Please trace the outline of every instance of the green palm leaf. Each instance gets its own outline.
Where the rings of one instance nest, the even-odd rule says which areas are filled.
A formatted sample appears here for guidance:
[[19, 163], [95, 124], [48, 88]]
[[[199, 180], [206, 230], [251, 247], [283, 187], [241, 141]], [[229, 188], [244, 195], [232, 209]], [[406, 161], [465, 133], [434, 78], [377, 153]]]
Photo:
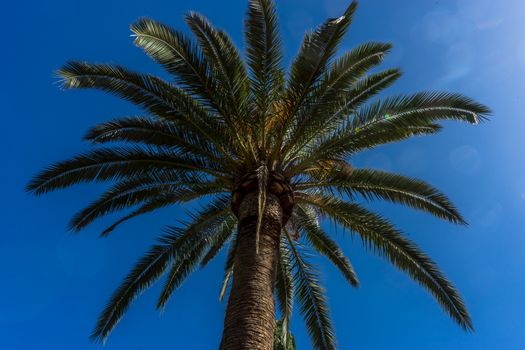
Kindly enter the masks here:
[[217, 83], [224, 91], [225, 96], [221, 97], [221, 106], [220, 110], [225, 121], [231, 131], [235, 137], [236, 143], [242, 146], [245, 151], [248, 150], [246, 134], [248, 131], [245, 121], [247, 116], [248, 77], [238, 51], [227, 34], [212, 27], [211, 23], [203, 16], [194, 12], [190, 12], [186, 17], [186, 22], [198, 40], [201, 49], [204, 55], [208, 60], [213, 68], [212, 75], [216, 77]]
[[296, 350], [295, 337], [291, 334], [285, 321], [283, 320], [276, 320], [276, 328], [274, 338], [274, 345], [273, 350]]
[[277, 271], [276, 284], [276, 295], [281, 315], [281, 319], [285, 327], [289, 327], [289, 322], [292, 315], [294, 298], [293, 299], [295, 289], [294, 285], [293, 268], [291, 257], [291, 253], [287, 243], [286, 233], [283, 233], [280, 241], [279, 260]]
[[296, 111], [300, 108], [305, 99], [312, 90], [315, 84], [325, 71], [327, 64], [333, 56], [348, 27], [352, 20], [353, 14], [356, 8], [356, 2], [352, 2], [341, 17], [334, 19], [329, 19], [313, 32], [306, 35], [299, 53], [292, 65], [291, 72], [290, 82], [287, 89], [291, 105], [290, 116], [294, 116]]
[[231, 161], [223, 157], [213, 144], [204, 138], [198, 133], [192, 133], [186, 128], [182, 128], [177, 124], [164, 120], [163, 121], [145, 117], [127, 117], [100, 124], [90, 129], [84, 137], [84, 139], [95, 144], [99, 144], [113, 142], [121, 142], [140, 143], [146, 145], [165, 147], [172, 148], [182, 153], [188, 152], [196, 156], [199, 156], [216, 162], [227, 163]]
[[[115, 230], [120, 225], [125, 222], [138, 216], [146, 214], [161, 208], [180, 203], [188, 202], [205, 196], [211, 193], [206, 189], [195, 189], [189, 188], [187, 189], [183, 189], [175, 193], [164, 193], [148, 200], [142, 205], [125, 216], [115, 222], [101, 233], [101, 236], [107, 236]], [[217, 200], [222, 201], [228, 201], [229, 197], [218, 197]]]
[[[329, 62], [335, 53], [338, 46], [352, 21], [352, 18], [357, 6], [357, 2], [353, 1], [348, 7], [341, 17], [334, 19], [329, 19], [313, 32], [306, 34], [299, 52], [292, 65], [290, 72], [290, 77], [286, 92], [285, 102], [287, 106], [283, 123], [279, 127], [279, 140], [284, 140], [291, 126], [295, 124], [295, 118], [297, 114], [304, 105], [323, 73], [324, 73]], [[280, 152], [282, 144], [280, 142], [276, 147], [274, 153], [273, 158], [278, 158], [276, 152]]]
[[311, 196], [303, 194], [300, 200], [315, 207], [335, 222], [360, 236], [365, 246], [378, 254], [387, 258], [394, 265], [406, 273], [429, 291], [448, 314], [462, 327], [469, 330], [473, 329], [472, 321], [461, 298], [452, 285], [441, 272], [436, 264], [428, 257], [413, 243], [407, 239], [385, 219], [353, 203], [347, 203], [334, 197]]
[[466, 225], [465, 221], [457, 209], [445, 195], [435, 188], [420, 180], [377, 170], [363, 169], [353, 169], [349, 172], [336, 167], [332, 167], [328, 172], [327, 177], [321, 178], [318, 176], [314, 176], [315, 180], [309, 183], [301, 184], [297, 184], [297, 189], [319, 188], [326, 189], [334, 189], [353, 198], [358, 194], [368, 200], [381, 199], [404, 205], [427, 212], [437, 217], [454, 223]]
[[125, 209], [161, 197], [165, 198], [169, 195], [179, 199], [177, 202], [169, 202], [172, 204], [182, 201], [190, 197], [194, 198], [200, 195], [213, 194], [227, 191], [222, 184], [215, 182], [209, 182], [205, 181], [201, 178], [193, 176], [186, 179], [182, 179], [169, 173], [162, 177], [147, 175], [122, 181], [113, 186], [87, 207], [73, 217], [70, 225], [71, 229], [78, 231], [85, 227], [98, 218], [107, 214]]
[[312, 247], [320, 254], [325, 256], [340, 270], [344, 277], [352, 286], [357, 287], [359, 283], [357, 276], [350, 262], [336, 242], [331, 239], [321, 228], [318, 222], [316, 213], [308, 208], [298, 204], [296, 211], [295, 220], [294, 222], [299, 230], [304, 232], [305, 236]]
[[[319, 107], [313, 110], [310, 118], [304, 122], [299, 123], [301, 131], [291, 138], [295, 141], [289, 143], [293, 148], [284, 159], [293, 161], [299, 158], [299, 162], [303, 167], [308, 164], [317, 159], [315, 151], [317, 150], [319, 144], [324, 145], [328, 139], [334, 142], [338, 142], [339, 138], [346, 134], [344, 129], [341, 129], [341, 124], [345, 122], [346, 117], [354, 111], [365, 101], [391, 85], [402, 75], [398, 69], [391, 69], [376, 73], [358, 81], [350, 87], [339, 92], [339, 96], [330, 103], [320, 104]], [[346, 150], [346, 144], [341, 143], [342, 151]], [[387, 134], [386, 137], [391, 137], [396, 135]], [[296, 172], [299, 170], [292, 170]]]
[[212, 241], [206, 253], [202, 259], [201, 264], [202, 269], [212, 260], [216, 257], [219, 252], [223, 249], [225, 244], [229, 241], [233, 240], [233, 238], [237, 229], [237, 225], [236, 220], [232, 218], [232, 222], [224, 222], [228, 225], [223, 225], [222, 230], [218, 234], [214, 236]]
[[235, 254], [237, 246], [237, 235], [235, 232], [234, 236], [230, 242], [224, 269], [224, 276], [222, 281], [219, 299], [221, 302], [227, 294], [232, 281], [234, 265]]
[[211, 225], [223, 216], [225, 212], [225, 203], [220, 201], [212, 203], [197, 214], [192, 222], [188, 225], [184, 231], [180, 231], [172, 232], [160, 238], [158, 244], [152, 247], [148, 253], [142, 258], [137, 263], [133, 269], [126, 277], [122, 283], [113, 295], [102, 313], [92, 334], [92, 339], [102, 341], [104, 341], [119, 321], [134, 299], [136, 297], [158, 279], [162, 275], [172, 259], [182, 252], [186, 251], [191, 245], [192, 241]]
[[165, 25], [150, 19], [144, 18], [131, 25], [131, 30], [135, 36], [134, 43], [141, 48], [151, 57], [176, 78], [176, 82], [184, 86], [188, 90], [204, 99], [207, 104], [220, 112], [222, 108], [221, 96], [225, 91], [218, 89], [219, 85], [214, 78], [211, 65], [198, 49], [196, 45], [181, 32], [172, 29]]
[[286, 231], [291, 257], [295, 272], [294, 276], [296, 289], [296, 298], [299, 303], [301, 312], [305, 321], [312, 343], [314, 349], [325, 350], [336, 349], [335, 336], [329, 314], [328, 308], [323, 289], [319, 283], [319, 278], [314, 268], [301, 253], [297, 245], [290, 236], [290, 234]]
[[[377, 78], [377, 73], [369, 78], [365, 78], [363, 82], [356, 84], [366, 72], [381, 62], [384, 56], [389, 52], [391, 45], [380, 43], [368, 43], [359, 46], [344, 55], [333, 63], [323, 77], [310, 98], [310, 106], [303, 109], [297, 119], [288, 147], [299, 149], [314, 137], [319, 135], [319, 131], [324, 129], [325, 125], [330, 125], [341, 120], [340, 115], [333, 112], [341, 109], [341, 105], [346, 106], [346, 111], [356, 107], [364, 98], [369, 97], [371, 93], [364, 93], [365, 89], [375, 87], [376, 92], [387, 85]], [[387, 81], [386, 77], [380, 78]], [[365, 83], [369, 80], [373, 83]], [[285, 153], [289, 150], [285, 149]]]
[[[194, 241], [189, 244], [187, 250], [180, 251], [174, 259], [169, 273], [160, 296], [157, 303], [157, 308], [163, 310], [174, 291], [179, 287], [189, 274], [191, 274], [200, 263], [207, 249], [221, 236], [225, 234], [231, 234], [233, 228], [235, 224], [235, 217], [230, 213], [219, 219], [223, 222], [214, 222]], [[185, 229], [177, 228], [168, 228], [166, 232], [178, 236], [184, 235]]]
[[141, 148], [137, 147], [117, 147], [109, 149], [99, 149], [88, 153], [80, 154], [70, 160], [57, 163], [49, 167], [33, 178], [27, 187], [27, 190], [39, 195], [50, 191], [88, 181], [100, 181], [117, 180], [146, 174], [152, 171], [164, 171], [168, 169], [177, 175], [182, 176], [194, 173], [199, 173], [222, 176], [222, 171], [210, 169], [216, 167], [210, 162], [206, 162], [186, 156], [179, 156], [167, 150]]
[[[353, 121], [354, 128], [360, 128], [364, 129], [386, 121], [398, 125], [406, 125], [410, 126], [423, 125], [427, 125], [433, 122], [445, 120], [455, 120], [467, 122], [473, 124], [477, 124], [485, 119], [491, 112], [488, 108], [478, 103], [467, 97], [458, 94], [439, 92], [423, 92], [415, 94], [390, 98], [375, 103], [359, 111]], [[384, 118], [386, 114], [390, 114], [388, 118]]]
[[284, 73], [281, 67], [282, 56], [281, 41], [278, 32], [278, 23], [275, 8], [275, 3], [271, 0], [250, 0], [245, 25], [245, 33], [247, 46], [246, 55], [246, 59], [250, 68], [251, 76], [250, 81], [256, 109], [257, 140], [261, 143], [262, 149], [266, 148], [266, 137], [267, 121], [273, 109], [272, 106], [278, 100], [279, 96], [283, 89], [283, 79]]
[[133, 72], [122, 67], [103, 64], [90, 64], [83, 62], [69, 62], [57, 72], [62, 79], [62, 86], [68, 89], [95, 88], [115, 95], [123, 99], [131, 102], [143, 108], [150, 113], [160, 118], [179, 123], [212, 142], [228, 156], [235, 149], [229, 149], [229, 153], [224, 151], [231, 146], [227, 129], [219, 123], [193, 98], [185, 91], [157, 77]]
[[[231, 110], [235, 117], [240, 118], [245, 112], [242, 108], [245, 104], [245, 99], [247, 95], [248, 81], [248, 76], [238, 50], [233, 43], [229, 36], [224, 31], [213, 28], [212, 24], [202, 15], [191, 11], [185, 18], [188, 25], [197, 39], [202, 52], [214, 68], [214, 75], [217, 79], [219, 84], [225, 88], [229, 98], [227, 107]], [[231, 118], [231, 115], [225, 115], [224, 118]]]

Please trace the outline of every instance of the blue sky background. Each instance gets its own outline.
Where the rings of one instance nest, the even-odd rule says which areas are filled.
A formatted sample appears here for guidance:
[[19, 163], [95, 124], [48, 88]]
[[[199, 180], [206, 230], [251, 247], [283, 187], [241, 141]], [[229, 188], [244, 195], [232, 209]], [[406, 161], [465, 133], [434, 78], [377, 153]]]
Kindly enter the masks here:
[[[364, 250], [358, 240], [353, 241], [335, 232], [354, 264], [362, 282], [360, 289], [351, 289], [333, 268], [319, 260], [341, 349], [520, 349], [525, 347], [523, 325], [525, 318], [525, 238], [522, 231], [525, 223], [524, 83], [525, 73], [525, 2], [517, 0], [401, 1], [363, 0], [353, 26], [343, 45], [343, 50], [368, 40], [391, 41], [395, 48], [383, 67], [400, 66], [406, 74], [388, 93], [442, 90], [462, 92], [490, 106], [495, 111], [491, 121], [475, 127], [450, 122], [440, 135], [383, 147], [355, 158], [355, 165], [385, 169], [425, 179], [450, 195], [472, 225], [466, 228], [444, 223], [424, 214], [384, 204], [370, 205], [396, 222], [435, 259], [463, 294], [472, 315], [477, 333], [467, 335], [448, 318], [427, 293], [380, 258]], [[88, 127], [111, 118], [137, 113], [133, 106], [96, 91], [59, 91], [52, 72], [68, 59], [120, 63], [136, 70], [163, 74], [141, 51], [133, 46], [128, 27], [137, 17], [148, 16], [183, 29], [183, 14], [195, 9], [229, 32], [237, 43], [242, 46], [242, 21], [246, 6], [246, 0], [212, 1], [108, 1], [92, 0], [88, 1], [16, 1], [3, 4], [2, 24], [0, 104], [2, 116], [3, 191], [1, 204], [2, 230], [0, 245], [0, 349], [100, 349], [88, 338], [100, 310], [138, 257], [152, 244], [164, 224], [174, 224], [184, 211], [174, 207], [130, 222], [105, 240], [96, 237], [109, 220], [101, 220], [76, 237], [65, 231], [70, 217], [103, 189], [98, 185], [84, 185], [35, 199], [22, 190], [32, 175], [46, 165], [87, 149], [81, 138]], [[218, 300], [224, 255], [188, 279], [160, 316], [153, 307], [160, 288], [154, 287], [138, 298], [105, 345], [105, 349], [216, 349], [220, 340], [224, 307]], [[288, 63], [295, 54], [304, 31], [328, 17], [338, 17], [348, 1], [334, 0], [289, 0], [277, 2]], [[293, 328], [300, 349], [311, 348], [299, 315], [295, 314]]]

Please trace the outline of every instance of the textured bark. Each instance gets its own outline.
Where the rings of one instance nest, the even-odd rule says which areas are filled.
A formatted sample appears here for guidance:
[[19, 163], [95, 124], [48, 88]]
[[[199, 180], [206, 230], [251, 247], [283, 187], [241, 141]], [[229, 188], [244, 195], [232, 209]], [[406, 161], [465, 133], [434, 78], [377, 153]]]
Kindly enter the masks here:
[[257, 192], [252, 192], [243, 198], [238, 211], [239, 224], [236, 251], [234, 261], [233, 281], [225, 317], [223, 336], [220, 347], [221, 350], [269, 350], [273, 349], [275, 322], [274, 285], [279, 245], [279, 239], [283, 217], [283, 213], [280, 200], [274, 195], [269, 192], [264, 213], [259, 245], [259, 253], [256, 252]]

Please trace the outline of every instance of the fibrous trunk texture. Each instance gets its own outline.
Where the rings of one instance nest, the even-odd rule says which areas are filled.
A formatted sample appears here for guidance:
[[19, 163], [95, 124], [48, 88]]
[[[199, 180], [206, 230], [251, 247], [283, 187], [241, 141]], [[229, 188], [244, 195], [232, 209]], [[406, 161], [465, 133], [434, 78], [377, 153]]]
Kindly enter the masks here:
[[267, 195], [259, 244], [259, 250], [256, 254], [257, 193], [253, 192], [243, 197], [238, 213], [238, 231], [236, 252], [234, 260], [233, 281], [228, 302], [224, 324], [224, 330], [220, 350], [273, 350], [275, 323], [274, 285], [279, 245], [279, 239], [282, 225], [283, 213], [279, 199], [273, 194]]

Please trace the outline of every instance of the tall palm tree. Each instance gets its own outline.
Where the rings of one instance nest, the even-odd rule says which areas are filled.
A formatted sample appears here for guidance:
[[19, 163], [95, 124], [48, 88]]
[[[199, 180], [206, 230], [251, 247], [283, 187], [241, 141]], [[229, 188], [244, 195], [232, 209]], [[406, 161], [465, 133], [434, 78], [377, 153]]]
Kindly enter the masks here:
[[245, 61], [225, 31], [214, 28], [204, 16], [192, 12], [184, 17], [197, 42], [182, 33], [150, 19], [142, 19], [131, 26], [135, 44], [166, 69], [171, 79], [138, 73], [116, 65], [70, 62], [58, 71], [65, 89], [96, 88], [141, 106], [145, 115], [121, 118], [93, 127], [84, 138], [92, 143], [107, 145], [52, 165], [33, 178], [27, 189], [36, 195], [88, 181], [112, 181], [111, 187], [89, 206], [74, 216], [69, 227], [77, 232], [104, 215], [126, 209], [134, 209], [103, 232], [105, 237], [121, 223], [159, 208], [202, 199], [202, 208], [192, 214], [185, 225], [167, 228], [159, 240], [135, 266], [115, 292], [99, 318], [92, 338], [104, 341], [138, 294], [165, 274], [165, 283], [156, 307], [163, 309], [171, 295], [196, 268], [207, 265], [225, 245], [229, 246], [221, 295], [229, 295], [220, 349], [272, 349], [275, 324], [274, 296], [278, 302], [283, 328], [287, 330], [295, 297], [315, 349], [335, 349], [335, 337], [323, 289], [319, 284], [318, 274], [305, 252], [310, 248], [327, 257], [353, 287], [358, 285], [357, 275], [335, 240], [321, 228], [320, 220], [327, 219], [343, 228], [350, 235], [360, 236], [365, 248], [387, 259], [429, 291], [450, 317], [466, 330], [472, 329], [472, 321], [458, 293], [432, 260], [385, 218], [365, 208], [361, 202], [379, 199], [412, 207], [456, 224], [466, 223], [448, 198], [426, 182], [383, 171], [352, 167], [351, 158], [358, 153], [385, 144], [440, 131], [439, 121], [456, 120], [476, 124], [487, 117], [489, 109], [466, 97], [449, 93], [426, 92], [369, 101], [401, 76], [399, 69], [389, 69], [369, 74], [390, 50], [391, 44], [375, 42], [363, 44], [335, 58], [337, 48], [352, 21], [357, 4], [354, 0], [340, 17], [328, 20], [306, 35], [288, 73], [284, 69], [275, 5], [272, 0], [250, 0], [245, 22], [246, 56]]

